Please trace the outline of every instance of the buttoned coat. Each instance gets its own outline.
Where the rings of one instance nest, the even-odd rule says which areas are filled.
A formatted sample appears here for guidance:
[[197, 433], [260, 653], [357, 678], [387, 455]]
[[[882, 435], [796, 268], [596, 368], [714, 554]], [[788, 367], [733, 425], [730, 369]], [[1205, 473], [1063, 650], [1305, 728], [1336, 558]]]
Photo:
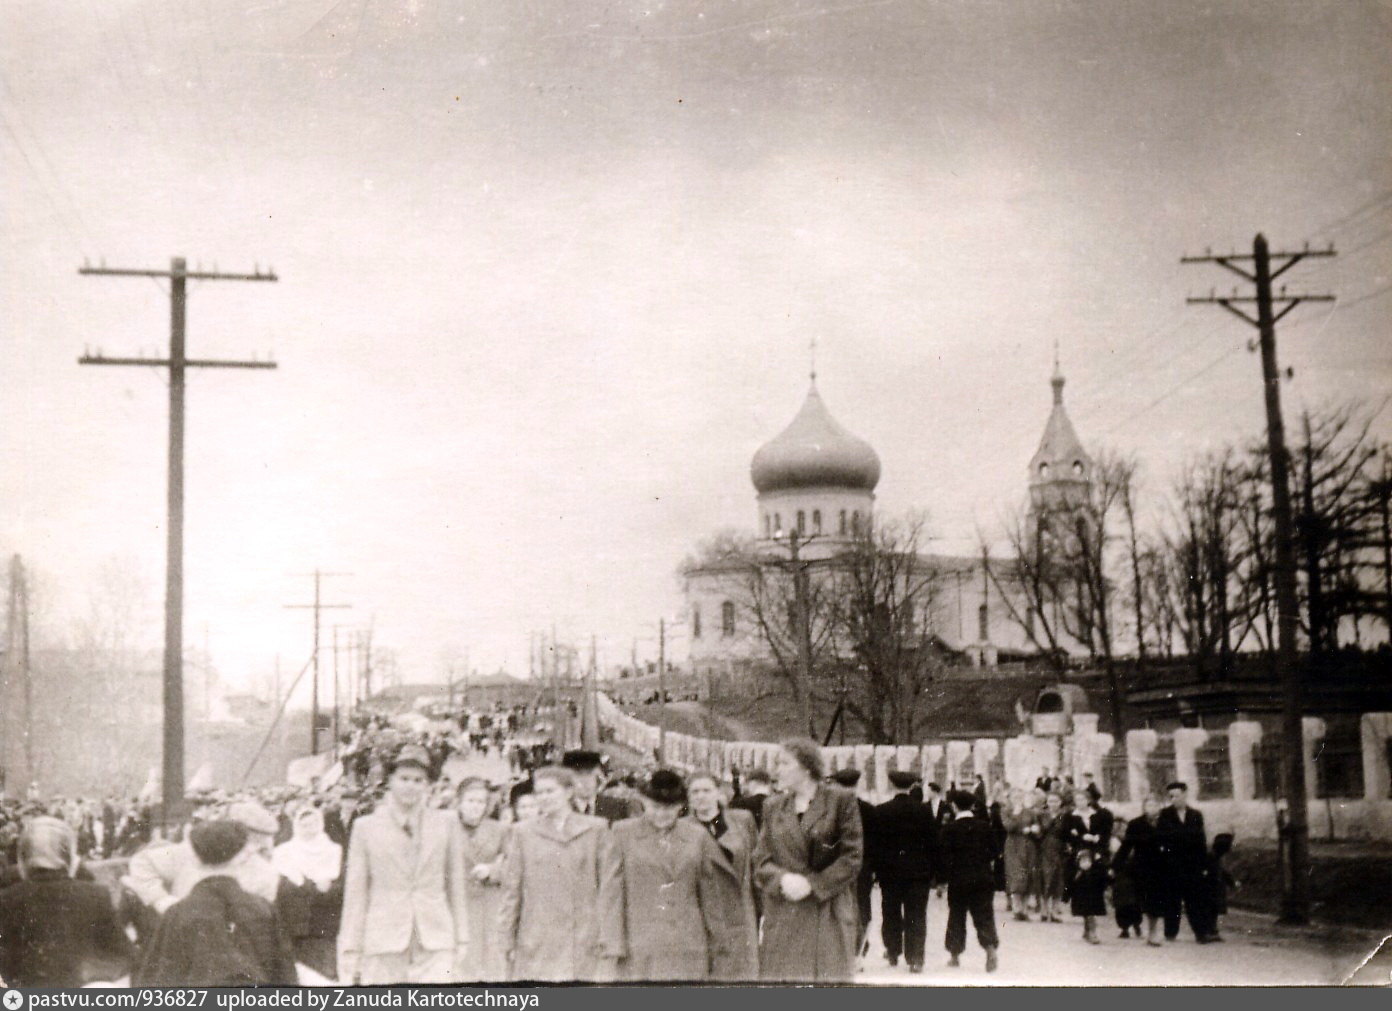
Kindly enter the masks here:
[[502, 894], [498, 911], [498, 937], [513, 980], [562, 981], [593, 981], [609, 971], [605, 960], [619, 958], [624, 952], [620, 908], [621, 890], [605, 877], [613, 873], [614, 863], [606, 859], [611, 842], [610, 833], [603, 819], [571, 813], [561, 828], [551, 819], [543, 816], [515, 826], [506, 848]]
[[422, 948], [429, 951], [463, 948], [469, 940], [462, 836], [458, 819], [452, 812], [429, 809], [421, 811], [419, 843], [407, 835], [385, 804], [371, 814], [353, 821], [344, 887], [344, 902], [338, 945], [340, 955], [380, 955], [407, 951], [414, 930]]
[[618, 969], [630, 981], [701, 981], [709, 976], [711, 951], [721, 938], [718, 904], [713, 877], [719, 852], [708, 831], [688, 821], [678, 820], [668, 831], [657, 827], [645, 816], [613, 825], [604, 880], [621, 892], [618, 902], [624, 950]]
[[[460, 980], [497, 982], [507, 979], [506, 963], [496, 929], [498, 910], [501, 902], [506, 843], [511, 829], [496, 820], [485, 819], [473, 828], [461, 823], [464, 859], [469, 943], [465, 958], [460, 967]], [[477, 881], [472, 871], [481, 864], [491, 871], [486, 881]]]
[[[713, 888], [715, 901], [719, 910], [719, 934], [711, 954], [711, 978], [723, 981], [755, 981], [759, 978], [758, 923], [753, 884], [753, 856], [759, 832], [750, 811], [725, 807], [721, 811], [727, 830], [715, 843], [717, 852], [714, 865]], [[692, 816], [691, 822], [709, 835], [709, 831]]]
[[[761, 977], [769, 981], [849, 981], [854, 972], [859, 925], [855, 886], [863, 858], [863, 831], [854, 793], [821, 783], [801, 819], [797, 815], [792, 794], [770, 796], [764, 806], [764, 819], [755, 854], [755, 882], [764, 897], [763, 939], [760, 954]], [[786, 872], [804, 875], [812, 886], [811, 894], [797, 903], [784, 898], [779, 881]], [[836, 859], [821, 871], [812, 871], [809, 861], [813, 841], [838, 847]]]

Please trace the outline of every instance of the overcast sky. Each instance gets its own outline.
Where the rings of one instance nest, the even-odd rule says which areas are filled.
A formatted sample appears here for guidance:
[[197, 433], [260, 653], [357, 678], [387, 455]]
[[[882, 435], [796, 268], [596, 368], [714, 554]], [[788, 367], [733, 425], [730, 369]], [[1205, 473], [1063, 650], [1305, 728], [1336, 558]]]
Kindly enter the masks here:
[[880, 511], [928, 510], [943, 550], [962, 550], [1018, 500], [1048, 409], [1052, 345], [1059, 342], [1074, 422], [1085, 441], [1137, 453], [1157, 494], [1186, 455], [1262, 427], [1258, 360], [1244, 346], [1256, 334], [1215, 307], [1185, 307], [1184, 296], [1231, 284], [1220, 268], [1179, 266], [1181, 253], [1245, 246], [1263, 229], [1277, 248], [1333, 241], [1344, 255], [1291, 270], [1291, 288], [1337, 293], [1340, 304], [1301, 306], [1280, 328], [1287, 414], [1336, 398], [1378, 403], [1391, 391], [1392, 7], [1358, 0], [1230, 3], [756, 0], [713, 2], [350, 0], [27, 0], [0, 11], [5, 206], [0, 401], [0, 550], [22, 553], [44, 579], [56, 618], [82, 611], [94, 574], [113, 557], [146, 584], [150, 642], [158, 644], [164, 544], [165, 384], [155, 370], [77, 367], [85, 345], [118, 355], [167, 348], [168, 300], [160, 282], [77, 276], [84, 256], [116, 266], [165, 266], [174, 254], [232, 271], [273, 264], [279, 284], [192, 284], [188, 349], [202, 358], [276, 354], [278, 372], [201, 372], [189, 385], [186, 633], [238, 684], [263, 676], [277, 653], [296, 668], [309, 652], [304, 573], [317, 567], [354, 574], [326, 582], [326, 596], [356, 605], [326, 620], [374, 625], [414, 678], [436, 677], [441, 648], [470, 646], [477, 666], [525, 669], [528, 631], [556, 624], [565, 636], [598, 635], [608, 660], [655, 652], [655, 621], [680, 609], [676, 565], [711, 530], [755, 523], [749, 457], [794, 415], [807, 389], [807, 341], [817, 338], [819, 386], [832, 413], [881, 454]]

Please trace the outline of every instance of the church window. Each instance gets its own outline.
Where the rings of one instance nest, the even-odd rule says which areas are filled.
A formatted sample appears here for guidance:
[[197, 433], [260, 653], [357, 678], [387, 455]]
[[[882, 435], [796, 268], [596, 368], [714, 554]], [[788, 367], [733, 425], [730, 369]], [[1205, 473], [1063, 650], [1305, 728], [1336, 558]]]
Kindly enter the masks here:
[[820, 510], [814, 510], [812, 514], [813, 534], [819, 536], [822, 532], [822, 516]]
[[805, 520], [805, 512], [800, 509], [797, 513], [796, 532], [801, 535], [805, 533], [806, 529]]
[[721, 606], [722, 635], [725, 637], [733, 637], [735, 634], [735, 607], [732, 601], [724, 601]]
[[1039, 467], [1039, 474], [1042, 479], [1046, 479], [1049, 477], [1050, 469], [1048, 462], [1042, 462]]
[[766, 538], [770, 537], [772, 530], [770, 514], [764, 514], [763, 519], [763, 525], [764, 537]]
[[1082, 461], [1074, 461], [1072, 468], [1075, 477], [1082, 477], [1084, 473], [1084, 467]]
[[692, 612], [692, 637], [698, 640], [701, 636], [701, 615], [699, 607], [693, 607]]
[[978, 609], [978, 634], [979, 641], [985, 643], [990, 641], [989, 630], [989, 608], [986, 603], [982, 603]]
[[781, 514], [775, 512], [773, 523], [774, 530], [773, 531], [775, 537], [781, 536], [782, 532], [781, 518]]
[[853, 511], [851, 523], [851, 530], [854, 535], [859, 535], [861, 532], [861, 515], [859, 511]]
[[839, 512], [839, 522], [838, 531], [841, 536], [845, 536], [847, 533], [847, 513], [844, 509]]

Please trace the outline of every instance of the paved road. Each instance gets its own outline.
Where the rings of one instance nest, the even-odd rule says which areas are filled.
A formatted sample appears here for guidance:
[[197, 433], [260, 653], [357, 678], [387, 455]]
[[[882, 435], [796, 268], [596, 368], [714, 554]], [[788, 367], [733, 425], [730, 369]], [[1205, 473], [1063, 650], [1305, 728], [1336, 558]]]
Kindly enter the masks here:
[[1380, 939], [1366, 933], [1328, 928], [1281, 928], [1264, 918], [1237, 912], [1224, 919], [1224, 944], [1197, 945], [1185, 925], [1179, 940], [1159, 948], [1149, 947], [1143, 939], [1121, 940], [1111, 918], [1104, 920], [1100, 946], [1083, 942], [1081, 920], [1067, 918], [1063, 924], [1013, 922], [1000, 899], [997, 904], [997, 928], [1001, 938], [1000, 969], [989, 976], [984, 970], [984, 956], [969, 925], [968, 947], [959, 969], [948, 968], [943, 942], [946, 923], [946, 902], [934, 896], [930, 901], [925, 972], [911, 975], [902, 961], [896, 969], [887, 967], [879, 935], [878, 896], [876, 892], [876, 917], [871, 926], [871, 948], [856, 982], [905, 985], [1119, 985], [1274, 985], [1343, 983], [1378, 946]]

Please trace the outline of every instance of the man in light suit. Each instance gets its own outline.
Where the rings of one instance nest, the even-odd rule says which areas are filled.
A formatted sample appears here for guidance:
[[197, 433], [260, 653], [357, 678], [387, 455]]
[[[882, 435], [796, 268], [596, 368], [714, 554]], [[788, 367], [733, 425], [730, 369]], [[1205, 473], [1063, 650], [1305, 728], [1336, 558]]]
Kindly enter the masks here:
[[424, 802], [429, 789], [431, 764], [428, 753], [417, 745], [404, 746], [391, 763], [385, 800], [374, 812], [353, 822], [345, 880], [344, 902], [338, 944], [338, 974], [340, 982], [365, 985], [405, 983], [445, 984], [453, 981], [455, 968], [463, 958], [469, 928], [466, 914], [464, 854], [461, 827], [452, 812], [427, 809]]

